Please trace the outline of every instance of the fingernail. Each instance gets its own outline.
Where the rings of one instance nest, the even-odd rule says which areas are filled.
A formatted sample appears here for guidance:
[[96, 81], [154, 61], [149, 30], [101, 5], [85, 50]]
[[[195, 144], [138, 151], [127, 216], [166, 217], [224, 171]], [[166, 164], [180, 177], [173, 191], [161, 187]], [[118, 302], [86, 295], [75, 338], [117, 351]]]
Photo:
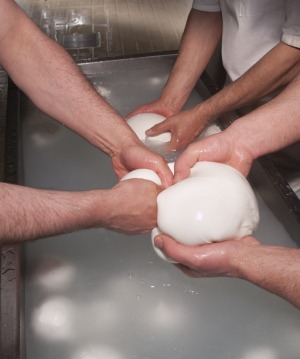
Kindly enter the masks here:
[[158, 236], [156, 236], [154, 240], [155, 246], [160, 249], [162, 249], [163, 245], [163, 241], [162, 237]]

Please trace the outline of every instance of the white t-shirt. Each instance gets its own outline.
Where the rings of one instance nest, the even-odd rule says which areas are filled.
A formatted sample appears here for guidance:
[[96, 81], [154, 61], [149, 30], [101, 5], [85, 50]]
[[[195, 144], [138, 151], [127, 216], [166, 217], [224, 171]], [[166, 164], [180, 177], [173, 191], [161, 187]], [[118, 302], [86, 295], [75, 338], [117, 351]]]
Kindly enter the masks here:
[[195, 9], [210, 12], [216, 12], [221, 11], [223, 20], [222, 49], [222, 54], [223, 64], [231, 81], [234, 81], [248, 70], [269, 51], [281, 41], [289, 45], [300, 48], [300, 0], [193, 0], [193, 7]]

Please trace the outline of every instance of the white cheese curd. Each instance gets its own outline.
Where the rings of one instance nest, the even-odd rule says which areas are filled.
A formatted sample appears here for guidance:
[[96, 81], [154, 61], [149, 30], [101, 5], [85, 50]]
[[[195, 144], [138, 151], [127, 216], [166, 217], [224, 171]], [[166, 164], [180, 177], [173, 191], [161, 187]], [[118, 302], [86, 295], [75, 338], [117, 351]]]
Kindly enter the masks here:
[[199, 162], [192, 168], [190, 177], [168, 188], [159, 194], [157, 199], [158, 205], [158, 227], [160, 231], [172, 237], [179, 242], [188, 245], [194, 245], [232, 239], [239, 239], [251, 234], [256, 227], [259, 221], [259, 213], [255, 195], [250, 185], [244, 176], [234, 168], [225, 164], [209, 162]]
[[222, 132], [220, 127], [217, 124], [213, 123], [212, 123], [204, 129], [204, 130], [200, 135], [198, 139], [202, 139], [218, 133]]
[[[202, 161], [196, 164], [191, 170], [190, 176], [184, 180], [168, 188], [160, 193], [157, 198], [158, 210], [157, 227], [152, 232], [152, 242], [154, 249], [159, 256], [165, 260], [170, 261], [154, 244], [154, 239], [157, 234], [163, 233], [173, 238], [180, 243], [190, 246], [233, 239], [237, 240], [253, 233], [259, 222], [259, 211], [255, 194], [246, 178], [238, 171], [231, 166], [219, 163]], [[150, 170], [138, 170], [131, 172], [133, 179], [138, 172], [139, 178], [143, 178], [143, 171], [145, 171], [145, 179], [152, 179], [148, 172], [156, 174]], [[174, 164], [170, 162], [169, 166], [174, 172]]]
[[148, 169], [137, 169], [128, 173], [123, 177], [122, 177], [121, 181], [131, 179], [143, 179], [152, 181], [158, 185], [161, 185], [161, 181], [159, 176], [152, 170]]
[[152, 113], [142, 113], [137, 115], [136, 115], [127, 120], [127, 123], [136, 134], [139, 139], [146, 145], [150, 147], [155, 146], [160, 146], [170, 142], [171, 138], [171, 133], [169, 132], [164, 133], [157, 136], [150, 137], [146, 136], [145, 132], [149, 129], [153, 127], [153, 126], [162, 122], [166, 119], [164, 116], [158, 114]]

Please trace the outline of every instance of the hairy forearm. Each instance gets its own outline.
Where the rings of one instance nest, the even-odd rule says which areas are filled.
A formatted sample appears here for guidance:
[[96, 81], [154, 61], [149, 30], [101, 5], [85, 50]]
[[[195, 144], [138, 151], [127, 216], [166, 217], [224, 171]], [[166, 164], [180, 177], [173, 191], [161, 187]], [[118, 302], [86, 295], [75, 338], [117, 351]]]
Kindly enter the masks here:
[[300, 140], [300, 104], [299, 100], [300, 84], [300, 72], [296, 78], [275, 98], [262, 106], [236, 121], [226, 130], [223, 134], [239, 148], [247, 148], [248, 152], [252, 153], [254, 159], [269, 153], [274, 152]]
[[[78, 133], [91, 143], [110, 155], [116, 154], [124, 142], [135, 141], [135, 136], [118, 114], [98, 94], [79, 69], [67, 52], [38, 29], [27, 16], [14, 2], [2, 0], [4, 8], [0, 17], [0, 43], [1, 49], [0, 62], [15, 82], [31, 99], [41, 110]], [[5, 10], [14, 16], [5, 15]]]
[[298, 249], [272, 246], [255, 245], [247, 247], [238, 262], [238, 276], [241, 278], [251, 282], [285, 299], [300, 309], [300, 250]]
[[300, 49], [292, 47], [283, 43], [279, 43], [241, 77], [229, 85], [198, 107], [201, 114], [205, 110], [212, 118], [234, 110], [238, 109], [255, 102], [279, 88], [289, 83], [296, 75], [300, 69]]
[[208, 63], [220, 40], [222, 31], [222, 19], [220, 13], [210, 13], [197, 10], [191, 10], [181, 42], [177, 59], [166, 85], [162, 93], [161, 98], [164, 102], [168, 103], [170, 108], [174, 107], [178, 111], [181, 109]]
[[[97, 226], [101, 227], [105, 226], [111, 202], [108, 198], [108, 191], [96, 191], [74, 192], [54, 191], [29, 188], [20, 186], [1, 183], [0, 188], [0, 201], [1, 205], [0, 218], [0, 244], [12, 242], [31, 240], [39, 238]], [[95, 201], [97, 198], [97, 206]]]

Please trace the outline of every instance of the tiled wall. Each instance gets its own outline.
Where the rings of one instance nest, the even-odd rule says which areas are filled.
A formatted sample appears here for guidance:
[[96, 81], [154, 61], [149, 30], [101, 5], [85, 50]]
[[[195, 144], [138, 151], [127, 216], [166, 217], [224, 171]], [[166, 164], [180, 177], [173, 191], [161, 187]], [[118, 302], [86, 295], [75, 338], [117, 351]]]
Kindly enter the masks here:
[[[63, 45], [64, 41], [70, 45], [70, 41], [75, 45], [76, 49], [67, 49], [76, 61], [102, 58], [107, 57], [175, 50], [178, 48], [188, 13], [192, 5], [192, 0], [46, 0], [16, 0], [20, 5], [43, 31]], [[84, 39], [97, 41], [96, 46], [84, 46]], [[95, 32], [98, 36], [93, 38]], [[76, 47], [83, 45], [80, 49]]]

